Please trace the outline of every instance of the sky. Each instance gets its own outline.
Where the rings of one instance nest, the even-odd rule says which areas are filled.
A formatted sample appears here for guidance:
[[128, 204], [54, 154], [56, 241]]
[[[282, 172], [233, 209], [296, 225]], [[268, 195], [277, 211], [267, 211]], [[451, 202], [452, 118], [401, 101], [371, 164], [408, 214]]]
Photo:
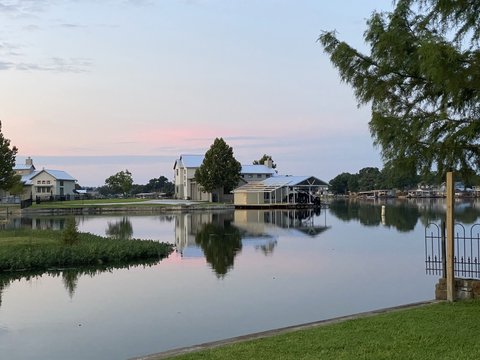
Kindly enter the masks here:
[[315, 176], [327, 182], [342, 172], [355, 173], [367, 166], [382, 167], [380, 151], [374, 147], [368, 126], [370, 115], [369, 106], [358, 107], [352, 89], [343, 82], [317, 40], [323, 30], [336, 30], [339, 38], [359, 49], [367, 51], [363, 38], [367, 20], [373, 11], [391, 10], [391, 0], [323, 0], [0, 0], [0, 116], [3, 134], [18, 148], [17, 163], [22, 165], [27, 156], [31, 156], [37, 169], [54, 169], [67, 171], [83, 186], [101, 186], [111, 174], [127, 169], [132, 173], [135, 184], [146, 184], [150, 179], [165, 176], [173, 181], [173, 163], [182, 154], [205, 154], [216, 137], [222, 137], [233, 149], [235, 158], [243, 164], [250, 164], [264, 154], [272, 155], [280, 174]]

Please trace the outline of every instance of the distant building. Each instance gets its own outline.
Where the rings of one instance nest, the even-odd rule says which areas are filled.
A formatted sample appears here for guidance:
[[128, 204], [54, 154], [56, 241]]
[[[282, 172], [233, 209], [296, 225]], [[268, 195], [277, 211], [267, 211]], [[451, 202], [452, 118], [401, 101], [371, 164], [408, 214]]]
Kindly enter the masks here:
[[211, 201], [212, 197], [211, 193], [204, 192], [194, 178], [196, 170], [203, 164], [204, 155], [181, 155], [175, 162], [174, 167], [175, 197], [179, 199], [187, 199], [203, 201]]
[[235, 206], [247, 207], [264, 206], [276, 206], [308, 204], [320, 205], [320, 194], [327, 192], [329, 184], [313, 176], [274, 176], [261, 181], [253, 181], [237, 188], [233, 191], [234, 195], [234, 202]]
[[276, 171], [270, 166], [270, 167], [266, 165], [262, 164], [263, 165], [242, 165], [241, 174], [241, 178], [247, 183], [253, 181], [259, 181], [264, 180], [275, 175]]
[[59, 170], [43, 169], [38, 172], [33, 164], [33, 160], [29, 156], [24, 164], [16, 165], [13, 170], [20, 176], [24, 187], [24, 191], [22, 197], [23, 199], [30, 198], [34, 200], [38, 198], [45, 200], [52, 198], [62, 198], [75, 195], [75, 185], [77, 180], [64, 171]]
[[[204, 159], [204, 155], [182, 155], [174, 162], [175, 197], [179, 199], [188, 199], [198, 201], [212, 201], [212, 194], [204, 191], [194, 178], [196, 170], [202, 165]], [[240, 172], [241, 181], [239, 185], [242, 185], [252, 181], [257, 181], [266, 179], [276, 174], [276, 172], [272, 167], [272, 161], [262, 165], [242, 165], [241, 174]]]

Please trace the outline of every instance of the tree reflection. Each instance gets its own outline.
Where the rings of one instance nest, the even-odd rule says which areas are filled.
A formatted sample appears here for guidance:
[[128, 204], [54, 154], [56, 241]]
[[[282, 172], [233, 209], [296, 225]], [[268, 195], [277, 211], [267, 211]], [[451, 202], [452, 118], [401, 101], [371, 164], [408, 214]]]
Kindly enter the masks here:
[[1, 309], [2, 301], [2, 293], [5, 288], [10, 284], [10, 280], [4, 277], [5, 276], [0, 276], [0, 307]]
[[417, 207], [409, 206], [405, 204], [398, 205], [387, 205], [385, 210], [386, 214], [384, 224], [389, 227], [393, 227], [402, 232], [406, 232], [413, 231], [417, 223], [420, 216], [420, 212]]
[[74, 268], [66, 270], [54, 270], [30, 272], [18, 272], [0, 273], [0, 309], [2, 304], [2, 291], [15, 281], [20, 281], [25, 280], [27, 281], [47, 275], [53, 277], [60, 277], [67, 292], [70, 298], [73, 298], [79, 282], [79, 279], [84, 276], [94, 277], [105, 272], [111, 272], [115, 269], [128, 269], [133, 266], [140, 266], [149, 267], [158, 264], [158, 260], [150, 260], [146, 261], [136, 261], [120, 264], [96, 266], [94, 267]]
[[130, 221], [127, 217], [123, 217], [120, 221], [114, 222], [113, 223], [109, 222], [107, 224], [106, 235], [112, 238], [116, 239], [127, 240], [132, 238], [133, 233], [133, 229], [132, 225]]
[[340, 219], [345, 221], [358, 220], [362, 225], [369, 226], [379, 226], [381, 223], [381, 208], [372, 204], [368, 203], [362, 203], [355, 201], [334, 201], [329, 205], [330, 212]]
[[62, 280], [65, 287], [68, 293], [70, 298], [72, 299], [78, 284], [78, 280], [80, 276], [80, 272], [79, 271], [71, 270], [67, 270], [62, 272]]
[[277, 240], [273, 240], [275, 241], [269, 241], [265, 244], [263, 244], [255, 246], [255, 250], [259, 250], [266, 256], [272, 255], [275, 248], [277, 244]]
[[212, 267], [218, 277], [223, 278], [229, 270], [233, 268], [235, 255], [241, 250], [242, 246], [240, 231], [231, 224], [231, 219], [227, 219], [221, 214], [214, 214], [212, 223], [203, 224], [202, 227], [195, 237], [195, 241], [203, 250], [206, 260]]
[[[391, 203], [375, 203], [346, 200], [341, 200], [333, 201], [329, 207], [332, 214], [344, 221], [358, 220], [362, 225], [369, 226], [378, 226], [381, 224], [388, 227], [393, 227], [399, 231], [404, 232], [413, 231], [419, 220], [425, 226], [431, 222], [438, 221], [445, 218], [445, 207], [442, 200], [430, 199], [424, 199], [418, 202], [408, 201], [404, 202], [398, 201]], [[456, 205], [455, 212], [455, 221], [466, 224], [471, 224], [476, 222], [480, 216], [480, 210], [474, 207], [474, 204], [464, 202]], [[382, 206], [385, 206], [385, 216], [382, 218]]]

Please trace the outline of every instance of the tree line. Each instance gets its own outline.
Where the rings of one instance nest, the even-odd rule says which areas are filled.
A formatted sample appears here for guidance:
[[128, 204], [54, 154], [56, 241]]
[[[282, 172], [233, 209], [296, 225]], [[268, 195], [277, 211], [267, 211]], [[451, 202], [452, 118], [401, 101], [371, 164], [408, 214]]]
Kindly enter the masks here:
[[127, 169], [117, 172], [116, 174], [112, 175], [105, 180], [105, 184], [97, 189], [100, 195], [107, 197], [120, 194], [125, 197], [127, 197], [141, 193], [161, 193], [170, 198], [174, 193], [175, 185], [164, 176], [150, 179], [147, 184], [143, 185], [133, 183], [132, 173]]
[[[423, 183], [429, 185], [439, 185], [444, 181], [438, 172], [429, 172], [423, 175], [417, 174], [413, 166], [409, 171], [405, 168], [390, 166], [387, 164], [381, 171], [376, 167], [367, 167], [363, 168], [357, 173], [353, 174], [348, 172], [344, 172], [336, 176], [329, 182], [330, 186], [330, 191], [336, 194], [347, 194], [353, 192], [387, 189], [407, 190], [412, 189], [416, 189], [419, 184]], [[471, 175], [464, 183], [465, 187], [470, 187], [476, 185], [480, 185], [480, 175]]]

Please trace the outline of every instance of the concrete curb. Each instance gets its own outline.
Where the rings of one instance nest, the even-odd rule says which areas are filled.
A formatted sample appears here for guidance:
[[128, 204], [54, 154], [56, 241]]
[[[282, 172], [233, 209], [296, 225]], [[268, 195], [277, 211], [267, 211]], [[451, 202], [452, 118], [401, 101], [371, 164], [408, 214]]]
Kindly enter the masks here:
[[424, 306], [441, 302], [436, 300], [431, 300], [429, 301], [425, 301], [386, 308], [350, 315], [307, 323], [254, 333], [226, 339], [179, 348], [144, 356], [133, 358], [130, 360], [159, 360], [173, 357], [198, 351], [215, 348], [236, 343], [264, 338], [296, 331], [343, 322], [344, 321], [366, 317], [374, 316], [380, 314], [387, 313]]

